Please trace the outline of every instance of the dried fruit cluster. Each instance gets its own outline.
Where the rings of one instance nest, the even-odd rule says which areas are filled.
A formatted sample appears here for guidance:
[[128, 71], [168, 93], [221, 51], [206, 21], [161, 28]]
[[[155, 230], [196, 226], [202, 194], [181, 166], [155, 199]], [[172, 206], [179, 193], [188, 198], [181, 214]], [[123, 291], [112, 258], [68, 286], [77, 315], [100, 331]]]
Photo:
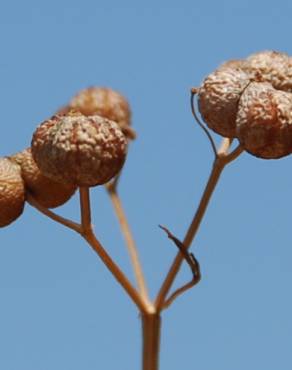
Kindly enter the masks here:
[[206, 78], [199, 89], [198, 99], [200, 112], [208, 127], [220, 135], [231, 138], [237, 138], [244, 149], [255, 156], [266, 159], [276, 159], [292, 153], [292, 58], [286, 54], [273, 51], [265, 51], [254, 54], [243, 60], [233, 60], [223, 64]]
[[105, 184], [119, 173], [126, 159], [128, 139], [133, 139], [135, 135], [134, 131], [129, 127], [131, 115], [129, 105], [124, 97], [118, 93], [108, 88], [89, 88], [80, 92], [69, 105], [56, 115], [42, 123], [36, 130], [33, 136], [30, 148], [9, 157], [0, 158], [0, 227], [7, 226], [22, 214], [28, 194], [43, 207], [48, 208], [58, 207], [69, 200], [78, 186], [93, 186]]

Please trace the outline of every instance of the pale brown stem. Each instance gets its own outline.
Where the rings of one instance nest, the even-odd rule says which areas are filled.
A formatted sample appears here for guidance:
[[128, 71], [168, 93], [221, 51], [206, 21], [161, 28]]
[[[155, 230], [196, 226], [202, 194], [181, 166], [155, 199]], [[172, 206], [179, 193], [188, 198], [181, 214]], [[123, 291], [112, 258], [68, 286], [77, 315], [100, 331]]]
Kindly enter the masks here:
[[51, 219], [71, 229], [72, 229], [78, 233], [82, 233], [82, 227], [81, 225], [63, 217], [55, 213], [44, 207], [37, 202], [32, 195], [28, 193], [26, 196], [26, 201], [40, 212]]
[[138, 308], [140, 312], [145, 313], [149, 312], [149, 308], [144, 301], [140, 295], [118, 266], [112, 259], [108, 254], [101, 244], [96, 238], [92, 231], [88, 230], [87, 232], [82, 235], [88, 243], [98, 255], [106, 266], [110, 271], [117, 281], [124, 289]]
[[142, 268], [139, 258], [138, 251], [129, 225], [127, 219], [125, 212], [123, 208], [121, 200], [116, 189], [114, 188], [107, 188], [108, 192], [122, 231], [130, 258], [133, 268], [139, 292], [146, 303], [152, 306], [150, 302]]
[[[218, 151], [214, 161], [212, 170], [198, 207], [197, 210], [184, 238], [183, 243], [186, 249], [189, 248], [198, 230], [205, 213], [211, 197], [215, 189], [221, 174], [225, 166], [237, 157], [242, 151], [240, 146], [228, 155], [228, 151], [233, 140], [225, 138], [222, 143]], [[155, 303], [155, 308], [159, 311], [163, 308], [166, 298], [183, 261], [183, 257], [181, 253], [178, 253], [173, 262], [157, 296]]]
[[119, 283], [125, 290], [133, 301], [137, 306], [141, 312], [148, 312], [149, 308], [140, 295], [118, 266], [112, 259], [103, 247], [96, 237], [92, 229], [91, 220], [90, 201], [89, 192], [89, 188], [85, 187], [80, 187], [80, 206], [81, 212], [82, 230], [81, 234], [88, 243], [94, 250]]
[[142, 365], [143, 370], [159, 370], [159, 359], [160, 341], [161, 319], [159, 314], [155, 313], [153, 314], [142, 314], [141, 318], [142, 322], [142, 343], [143, 347], [142, 352], [143, 352]]
[[91, 216], [90, 197], [89, 188], [87, 187], [81, 187], [79, 188], [80, 200], [81, 220], [81, 224], [84, 231], [91, 228]]

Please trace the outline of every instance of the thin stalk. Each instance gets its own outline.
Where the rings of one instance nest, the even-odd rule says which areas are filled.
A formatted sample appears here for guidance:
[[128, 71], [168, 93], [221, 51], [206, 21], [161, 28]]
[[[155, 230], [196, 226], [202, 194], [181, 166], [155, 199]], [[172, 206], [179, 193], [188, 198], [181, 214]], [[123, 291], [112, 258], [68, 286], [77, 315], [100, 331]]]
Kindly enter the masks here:
[[[198, 229], [200, 225], [208, 205], [211, 197], [215, 189], [221, 174], [224, 168], [225, 164], [221, 159], [217, 157], [214, 162], [212, 170], [205, 189], [198, 208], [192, 221], [188, 229], [185, 237], [183, 241], [185, 248], [189, 248]], [[156, 299], [155, 306], [158, 310], [162, 309], [165, 299], [171, 287], [184, 259], [181, 253], [179, 252], [176, 257], [164, 281], [158, 294]]]
[[82, 230], [82, 226], [79, 224], [75, 222], [65, 218], [53, 212], [39, 204], [31, 194], [27, 193], [26, 197], [26, 201], [32, 206], [38, 210], [41, 213], [53, 220], [81, 234]]
[[110, 271], [117, 281], [124, 289], [138, 308], [140, 312], [145, 313], [149, 311], [149, 308], [144, 301], [137, 290], [133, 286], [118, 266], [112, 259], [108, 254], [101, 244], [96, 238], [92, 231], [88, 231], [82, 235], [88, 243], [98, 255], [103, 262]]
[[81, 220], [82, 224], [82, 232], [81, 234], [83, 237], [98, 255], [106, 266], [110, 271], [117, 281], [125, 290], [133, 301], [137, 306], [142, 313], [147, 313], [149, 310], [148, 305], [144, 301], [139, 293], [133, 286], [122, 271], [118, 266], [112, 259], [103, 247], [96, 237], [92, 229], [91, 220], [90, 200], [89, 191], [89, 187], [79, 187], [80, 197]]
[[108, 189], [108, 193], [120, 225], [121, 230], [124, 237], [131, 262], [134, 272], [137, 283], [138, 289], [143, 299], [150, 305], [150, 302], [147, 288], [141, 264], [140, 262], [137, 248], [124, 210], [122, 204], [121, 200], [116, 189]]
[[91, 216], [90, 197], [89, 188], [87, 187], [79, 187], [80, 201], [81, 219], [81, 223], [84, 231], [91, 228]]
[[[218, 182], [221, 174], [226, 165], [236, 159], [241, 154], [243, 150], [240, 145], [230, 153], [228, 153], [233, 139], [225, 138], [217, 152], [213, 165], [212, 170], [207, 183], [198, 207], [191, 223], [184, 238], [183, 243], [186, 249], [188, 249], [195, 237], [205, 213], [210, 200]], [[162, 310], [165, 301], [171, 287], [180, 268], [183, 261], [183, 257], [181, 253], [178, 253], [174, 260], [155, 300], [155, 306], [158, 311]]]
[[161, 320], [160, 315], [156, 313], [153, 314], [144, 314], [141, 316], [142, 324], [142, 343], [143, 347], [142, 349], [143, 353], [142, 364], [142, 370], [159, 370], [159, 360], [160, 342]]

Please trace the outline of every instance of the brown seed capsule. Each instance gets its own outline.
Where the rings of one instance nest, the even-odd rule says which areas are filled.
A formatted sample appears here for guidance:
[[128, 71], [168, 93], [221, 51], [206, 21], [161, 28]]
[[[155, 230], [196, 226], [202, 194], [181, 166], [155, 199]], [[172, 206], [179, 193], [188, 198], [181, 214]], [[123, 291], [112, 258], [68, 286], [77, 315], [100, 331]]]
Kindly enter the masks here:
[[237, 124], [237, 136], [241, 144], [247, 152], [255, 156], [266, 159], [276, 159], [287, 155], [292, 152], [292, 94], [274, 89], [269, 83], [262, 83], [252, 82], [245, 90], [240, 100], [236, 124]]
[[[119, 93], [109, 88], [101, 87], [90, 87], [79, 92], [70, 102], [68, 108], [78, 111], [87, 116], [99, 115], [113, 121], [117, 122], [125, 135], [131, 139], [135, 139], [135, 132], [130, 128], [131, 118], [131, 113], [129, 104], [125, 98]], [[66, 107], [63, 107], [63, 112], [65, 112]]]
[[199, 108], [201, 114], [208, 127], [217, 133], [225, 137], [233, 138], [236, 134], [236, 127], [235, 123], [238, 105], [238, 102], [243, 91], [250, 81], [246, 73], [237, 68], [223, 67], [212, 73], [205, 79], [199, 90], [198, 100]]
[[87, 117], [80, 113], [69, 113], [68, 115], [60, 116], [55, 116], [41, 124], [34, 133], [31, 146], [33, 157], [41, 171], [44, 175], [62, 183], [66, 183], [81, 186], [91, 186], [100, 185], [105, 183], [118, 174], [124, 163], [127, 151], [127, 140], [118, 125], [114, 122], [99, 116], [91, 116]]
[[30, 192], [37, 202], [44, 207], [49, 208], [54, 208], [60, 206], [68, 201], [74, 193], [76, 189], [75, 185], [67, 184], [62, 184], [51, 179], [45, 176], [41, 173], [34, 160], [31, 153], [31, 149], [29, 148], [21, 152], [14, 155], [9, 158], [16, 162], [20, 165], [21, 169], [21, 174], [23, 179], [25, 183], [26, 190]]
[[0, 228], [8, 225], [14, 221], [22, 214], [25, 202], [25, 192], [24, 183], [21, 176], [21, 170], [19, 166], [15, 163], [7, 158], [0, 158]]
[[[264, 51], [253, 54], [247, 58], [243, 68], [246, 73], [250, 74], [252, 80], [260, 82], [268, 82], [272, 84], [274, 88], [281, 90], [289, 91], [289, 87], [287, 85], [287, 79], [289, 72], [289, 58], [287, 54], [274, 51]], [[291, 77], [291, 71], [290, 73], [290, 79]]]

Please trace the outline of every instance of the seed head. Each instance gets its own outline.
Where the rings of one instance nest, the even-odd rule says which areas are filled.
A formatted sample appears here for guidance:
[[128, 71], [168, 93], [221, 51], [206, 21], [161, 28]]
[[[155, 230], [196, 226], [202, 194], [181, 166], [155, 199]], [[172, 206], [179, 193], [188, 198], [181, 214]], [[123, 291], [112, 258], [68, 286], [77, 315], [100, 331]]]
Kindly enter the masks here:
[[68, 108], [78, 111], [87, 116], [99, 115], [113, 121], [117, 122], [125, 135], [131, 139], [135, 138], [133, 130], [129, 127], [131, 122], [131, 113], [129, 104], [123, 95], [109, 88], [101, 87], [90, 87], [79, 92], [70, 102]]
[[0, 228], [8, 225], [14, 221], [22, 214], [25, 202], [25, 190], [23, 181], [21, 175], [21, 170], [19, 166], [15, 163], [7, 158], [0, 158]]
[[276, 159], [287, 155], [292, 152], [292, 94], [274, 89], [269, 83], [262, 83], [252, 82], [245, 90], [241, 96], [236, 123], [237, 127], [237, 136], [242, 146], [251, 154], [261, 158], [270, 159]]
[[68, 201], [74, 193], [76, 189], [75, 185], [67, 184], [63, 184], [55, 181], [45, 176], [41, 173], [32, 156], [30, 147], [25, 150], [10, 157], [10, 159], [14, 161], [20, 165], [21, 169], [21, 174], [25, 184], [26, 190], [29, 191], [36, 201], [44, 207], [49, 208], [54, 208], [60, 206]]
[[250, 81], [246, 73], [240, 69], [223, 66], [212, 73], [205, 79], [199, 90], [198, 102], [200, 112], [204, 120], [210, 129], [223, 136], [232, 138], [235, 137], [236, 129], [235, 123], [238, 105], [238, 102], [243, 91]]
[[55, 116], [41, 124], [34, 133], [31, 146], [33, 158], [44, 175], [62, 183], [72, 184], [78, 186], [91, 186], [100, 185], [105, 183], [118, 174], [124, 163], [127, 151], [127, 140], [123, 134], [117, 123], [96, 115], [87, 117], [80, 113], [69, 113], [68, 115], [60, 116]]

